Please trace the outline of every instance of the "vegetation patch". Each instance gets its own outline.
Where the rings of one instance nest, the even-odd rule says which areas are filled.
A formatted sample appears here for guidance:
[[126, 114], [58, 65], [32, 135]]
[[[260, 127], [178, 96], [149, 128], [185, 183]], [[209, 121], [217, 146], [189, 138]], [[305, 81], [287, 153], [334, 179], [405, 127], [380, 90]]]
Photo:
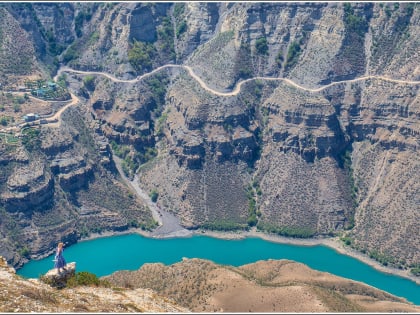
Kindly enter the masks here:
[[297, 62], [301, 53], [301, 47], [299, 43], [300, 42], [294, 41], [289, 45], [287, 56], [287, 59], [285, 67], [288, 68], [290, 68], [294, 66]]
[[41, 145], [41, 141], [39, 137], [40, 133], [39, 129], [31, 128], [27, 128], [22, 130], [22, 143], [26, 149], [30, 152], [34, 151], [39, 149]]
[[267, 40], [265, 37], [261, 37], [256, 40], [255, 47], [258, 54], [264, 55], [268, 55], [268, 45]]
[[77, 44], [75, 43], [71, 44], [64, 53], [62, 57], [62, 61], [65, 63], [68, 63], [74, 60], [79, 58], [79, 54], [76, 47], [77, 47]]
[[244, 224], [240, 224], [236, 222], [226, 220], [222, 220], [218, 221], [206, 222], [201, 225], [201, 228], [208, 230], [223, 231], [232, 231], [245, 230], [249, 227], [248, 226]]
[[89, 91], [93, 91], [95, 87], [95, 77], [92, 75], [88, 75], [83, 78], [83, 83], [87, 90], [88, 89]]
[[1, 126], [5, 126], [9, 125], [9, 124], [14, 122], [14, 118], [11, 116], [0, 116], [0, 124]]
[[252, 77], [254, 72], [252, 66], [251, 50], [250, 45], [242, 42], [238, 52], [236, 56], [234, 67], [234, 73], [236, 74], [236, 78], [237, 80], [242, 79], [246, 79]]
[[157, 200], [159, 196], [159, 194], [156, 189], [154, 189], [150, 192], [149, 197], [151, 198], [152, 202], [157, 202]]
[[410, 270], [411, 273], [416, 276], [420, 276], [420, 264], [416, 264], [418, 265], [414, 265]]
[[94, 274], [89, 272], [83, 271], [79, 272], [77, 272], [74, 276], [68, 279], [66, 286], [70, 288], [71, 288], [79, 286], [83, 286], [110, 287], [110, 285], [108, 281], [100, 279]]
[[[164, 55], [168, 55], [170, 60], [175, 60], [176, 54], [175, 55], [174, 42], [174, 36], [175, 38], [174, 29], [170, 18], [166, 16], [162, 20], [162, 22], [157, 31], [158, 35], [159, 45], [158, 49], [166, 54]], [[182, 31], [186, 31], [186, 24], [185, 26], [185, 30]]]
[[348, 178], [350, 186], [352, 203], [353, 203], [353, 209], [351, 217], [349, 219], [349, 223], [347, 227], [346, 228], [351, 230], [354, 226], [354, 209], [357, 208], [358, 204], [358, 188], [356, 184], [355, 183], [354, 174], [352, 166], [351, 154], [352, 150], [350, 145], [350, 150], [349, 148], [342, 152], [342, 154], [338, 156], [338, 162], [339, 166], [345, 170], [348, 175]]
[[361, 15], [356, 15], [354, 10], [351, 4], [349, 3], [344, 3], [344, 20], [346, 32], [350, 33], [354, 33], [358, 35], [359, 37], [364, 38], [364, 36], [368, 29], [368, 23], [365, 17]]
[[77, 36], [77, 37], [81, 37], [83, 35], [82, 30], [83, 26], [85, 21], [88, 22], [91, 20], [92, 14], [90, 11], [90, 9], [88, 6], [87, 11], [81, 11], [76, 15], [74, 25], [75, 32]]
[[258, 196], [261, 196], [262, 192], [258, 182], [254, 180], [247, 188], [246, 194], [248, 199], [248, 215], [247, 224], [251, 227], [256, 226], [258, 222], [258, 218], [261, 216], [261, 212], [258, 210], [257, 205], [257, 200]]
[[153, 44], [139, 41], [134, 41], [134, 42], [128, 52], [128, 60], [129, 62], [137, 72], [142, 73], [151, 70], [152, 66], [152, 60], [156, 54], [156, 50]]
[[18, 138], [11, 134], [5, 133], [0, 133], [0, 140], [4, 143], [10, 145], [15, 145], [19, 144], [19, 138]]
[[316, 233], [317, 232], [313, 229], [308, 227], [288, 226], [277, 226], [273, 224], [264, 222], [265, 223], [259, 222], [257, 226], [259, 230], [271, 233], [277, 234], [283, 236], [297, 238], [309, 238], [313, 237]]
[[345, 245], [350, 246], [352, 245], [353, 241], [351, 237], [346, 236], [342, 236], [341, 238], [340, 236], [340, 239]]
[[145, 163], [157, 156], [157, 150], [152, 147], [144, 146], [142, 151], [138, 151], [129, 145], [125, 145], [119, 144], [113, 140], [110, 143], [112, 149], [115, 155], [124, 160], [122, 162], [122, 167], [124, 172], [126, 176], [132, 176], [136, 172], [140, 165]]
[[388, 266], [388, 264], [394, 264], [396, 263], [396, 259], [390, 255], [387, 254], [375, 249], [368, 252], [370, 258], [377, 260], [379, 262], [385, 266]]

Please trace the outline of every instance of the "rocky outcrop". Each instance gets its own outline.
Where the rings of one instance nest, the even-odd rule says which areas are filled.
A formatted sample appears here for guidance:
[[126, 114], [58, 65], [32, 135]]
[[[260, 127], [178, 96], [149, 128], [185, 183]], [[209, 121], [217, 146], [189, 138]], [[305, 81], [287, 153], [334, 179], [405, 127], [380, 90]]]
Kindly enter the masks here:
[[337, 158], [348, 145], [348, 140], [345, 135], [345, 130], [343, 130], [336, 112], [327, 99], [319, 95], [303, 92], [287, 86], [281, 85], [266, 101], [263, 105], [263, 109], [265, 118], [268, 122], [266, 128], [270, 133], [272, 140], [281, 152], [293, 152], [303, 157], [306, 162], [314, 162], [315, 159], [319, 159], [329, 156]]
[[[15, 270], [11, 267], [7, 265], [6, 260], [0, 255], [0, 286], [2, 303], [0, 303], [0, 312], [24, 312], [47, 312], [51, 313], [96, 312], [129, 312], [174, 313], [178, 312], [185, 313], [189, 311], [187, 308], [181, 306], [170, 299], [159, 296], [156, 292], [149, 289], [138, 289], [128, 290], [124, 288], [99, 286], [94, 285], [90, 286], [80, 285], [70, 288], [63, 288], [57, 290], [62, 284], [64, 278], [68, 278], [75, 270], [75, 266], [71, 263], [67, 265], [68, 270], [58, 275], [55, 270], [49, 272], [40, 279], [25, 279], [15, 274]], [[53, 286], [42, 281], [48, 279], [47, 283], [56, 284]]]
[[76, 263], [74, 262], [69, 262], [71, 263], [67, 263], [65, 267], [60, 272], [55, 268], [50, 270], [44, 275], [40, 276], [40, 280], [45, 283], [55, 288], [65, 288], [69, 279], [75, 276], [76, 270]]
[[15, 167], [14, 172], [7, 178], [7, 190], [1, 194], [1, 200], [7, 211], [14, 212], [20, 211], [22, 212], [31, 211], [36, 207], [43, 207], [46, 203], [50, 202], [52, 196], [54, 192], [54, 180], [51, 176], [50, 173], [45, 170], [45, 166], [42, 161], [38, 160], [26, 165], [22, 165]]

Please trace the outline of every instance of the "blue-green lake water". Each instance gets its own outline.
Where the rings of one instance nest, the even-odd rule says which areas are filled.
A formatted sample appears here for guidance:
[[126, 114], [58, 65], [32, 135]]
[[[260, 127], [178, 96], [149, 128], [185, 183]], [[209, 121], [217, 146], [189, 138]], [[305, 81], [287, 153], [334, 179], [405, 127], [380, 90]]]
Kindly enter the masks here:
[[[211, 260], [219, 264], [238, 266], [262, 260], [273, 259], [288, 259], [303, 263], [316, 270], [329, 272], [333, 274], [365, 283], [403, 298], [420, 306], [420, 285], [410, 280], [389, 274], [383, 273], [349, 256], [341, 254], [330, 248], [322, 245], [312, 246], [302, 246], [276, 243], [257, 238], [248, 238], [237, 240], [228, 240], [202, 236], [195, 236], [188, 238], [157, 239], [147, 238], [137, 234], [128, 234], [119, 236], [105, 237], [78, 243], [64, 249], [64, 256], [67, 262], [76, 262], [77, 271], [87, 271], [100, 276], [108, 275], [118, 270], [136, 270], [146, 263], [154, 263], [159, 262], [167, 265], [181, 261], [183, 257], [190, 258], [201, 258]], [[53, 268], [53, 255], [44, 259], [29, 262], [16, 272], [20, 275], [29, 278], [36, 278]]]

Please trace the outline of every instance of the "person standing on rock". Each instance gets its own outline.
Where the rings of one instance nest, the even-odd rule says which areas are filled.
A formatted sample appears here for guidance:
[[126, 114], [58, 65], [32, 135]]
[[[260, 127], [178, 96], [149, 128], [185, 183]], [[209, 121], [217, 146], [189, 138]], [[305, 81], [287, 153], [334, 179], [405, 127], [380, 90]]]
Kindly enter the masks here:
[[55, 263], [54, 267], [58, 269], [57, 270], [60, 274], [60, 269], [66, 270], [65, 265], [66, 267], [66, 262], [63, 256], [63, 245], [64, 245], [61, 241], [58, 245], [56, 252], [55, 259], [54, 258]]

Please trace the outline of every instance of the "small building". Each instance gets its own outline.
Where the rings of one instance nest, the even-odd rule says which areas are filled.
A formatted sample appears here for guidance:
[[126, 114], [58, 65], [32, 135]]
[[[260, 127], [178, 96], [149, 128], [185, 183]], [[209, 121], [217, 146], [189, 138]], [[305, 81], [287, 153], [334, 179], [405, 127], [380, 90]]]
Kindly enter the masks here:
[[55, 90], [56, 88], [56, 83], [51, 81], [48, 82], [48, 86], [51, 90]]
[[29, 122], [37, 120], [39, 117], [39, 115], [32, 113], [30, 113], [28, 114], [23, 117], [26, 122]]
[[32, 90], [32, 92], [31, 90], [32, 95], [39, 97], [44, 97], [45, 95], [46, 90], [41, 88], [41, 89]]

